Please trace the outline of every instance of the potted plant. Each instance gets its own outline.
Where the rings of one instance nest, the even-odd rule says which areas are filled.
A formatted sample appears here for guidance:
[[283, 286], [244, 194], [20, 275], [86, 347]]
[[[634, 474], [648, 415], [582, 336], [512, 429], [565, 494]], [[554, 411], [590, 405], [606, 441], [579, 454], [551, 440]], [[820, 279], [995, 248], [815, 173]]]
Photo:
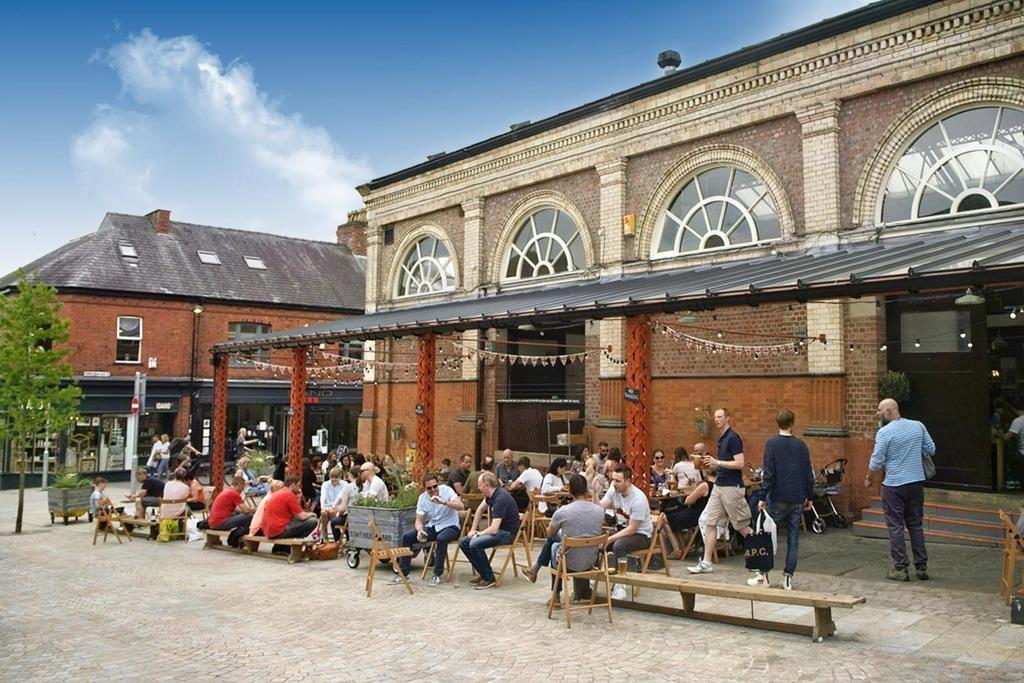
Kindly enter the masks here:
[[268, 450], [251, 450], [248, 454], [250, 461], [250, 467], [255, 471], [258, 476], [269, 476], [273, 474], [274, 468], [274, 457]]
[[895, 400], [899, 403], [906, 401], [910, 396], [911, 390], [910, 381], [906, 374], [896, 371], [889, 370], [880, 376], [878, 384], [880, 399], [890, 398]]
[[383, 539], [394, 547], [400, 546], [404, 533], [414, 528], [416, 504], [419, 494], [418, 486], [410, 480], [408, 468], [399, 464], [389, 455], [384, 458], [384, 469], [394, 483], [395, 491], [388, 501], [380, 501], [374, 498], [360, 495], [348, 508], [349, 567], [356, 568], [359, 563], [358, 549], [369, 550], [372, 546], [373, 538], [367, 523], [373, 520], [377, 526]]
[[710, 406], [697, 406], [695, 409], [695, 422], [698, 435], [702, 437], [707, 436], [710, 422], [711, 422], [711, 410]]
[[60, 475], [48, 489], [48, 507], [52, 524], [57, 516], [63, 517], [64, 524], [67, 525], [70, 517], [77, 519], [86, 514], [92, 522], [92, 516], [89, 511], [92, 488], [92, 483], [89, 479], [81, 477], [74, 473], [65, 473]]

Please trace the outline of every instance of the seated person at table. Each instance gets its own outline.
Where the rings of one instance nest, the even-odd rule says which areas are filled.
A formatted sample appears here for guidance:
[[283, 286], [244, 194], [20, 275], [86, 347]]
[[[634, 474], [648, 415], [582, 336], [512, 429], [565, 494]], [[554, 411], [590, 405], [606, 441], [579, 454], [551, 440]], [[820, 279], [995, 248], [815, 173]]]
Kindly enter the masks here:
[[342, 489], [337, 504], [339, 511], [331, 522], [331, 530], [335, 541], [340, 541], [343, 528], [347, 522], [348, 506], [354, 504], [360, 493], [360, 488], [358, 483], [360, 476], [360, 471], [358, 467], [353, 466], [344, 472], [344, 480], [341, 485]]
[[213, 530], [232, 530], [236, 528], [240, 528], [247, 531], [253, 519], [253, 509], [243, 503], [242, 492], [245, 487], [245, 479], [235, 474], [232, 480], [232, 486], [224, 489], [214, 500], [211, 506], [208, 518], [209, 528]]
[[[542, 566], [549, 565], [553, 568], [557, 568], [559, 556], [558, 549], [563, 535], [573, 538], [597, 536], [603, 532], [604, 509], [587, 499], [587, 483], [582, 475], [575, 474], [569, 478], [569, 491], [574, 501], [558, 508], [554, 513], [547, 529], [547, 539], [533, 566], [524, 570], [524, 575], [534, 583]], [[597, 548], [593, 549], [572, 549], [567, 556], [567, 566], [569, 571], [584, 571], [594, 566], [597, 556]], [[574, 601], [590, 600], [590, 581], [576, 579], [574, 583]]]
[[188, 484], [185, 470], [182, 468], [178, 468], [174, 471], [173, 479], [165, 484], [164, 490], [162, 498], [165, 500], [184, 500], [186, 502], [174, 503], [162, 503], [160, 513], [162, 518], [169, 518], [180, 516], [187, 506], [187, 498], [190, 496], [190, 488]]
[[472, 471], [467, 478], [465, 487], [463, 493], [467, 493], [479, 494], [478, 481], [481, 472], [486, 471], [494, 472], [495, 465], [493, 456], [484, 456], [481, 463], [481, 469]]
[[256, 497], [266, 495], [269, 490], [269, 485], [265, 482], [261, 481], [257, 476], [255, 470], [251, 469], [251, 460], [248, 456], [244, 456], [238, 460], [236, 475], [242, 476], [247, 485], [243, 495]]
[[[540, 491], [542, 495], [550, 494], [562, 491], [565, 487], [565, 477], [568, 471], [568, 463], [566, 459], [562, 457], [558, 457], [553, 460], [547, 473], [543, 478]], [[542, 501], [538, 503], [538, 511], [549, 517], [550, 517], [559, 506]]]
[[160, 506], [160, 499], [164, 496], [165, 482], [155, 477], [148, 477], [146, 468], [141, 467], [136, 470], [136, 479], [140, 484], [140, 488], [137, 494], [128, 494], [127, 499], [135, 502], [135, 516], [139, 519], [145, 518], [146, 508]]
[[[672, 474], [676, 481], [679, 488], [696, 485], [701, 481], [702, 477], [700, 471], [696, 469], [689, 455], [684, 447], [680, 446], [675, 449], [674, 454], [675, 462], [672, 468]], [[698, 446], [702, 455], [704, 449], [704, 443], [699, 443], [694, 446], [694, 454], [698, 454]]]
[[618, 470], [622, 465], [621, 455], [617, 453], [613, 453], [609, 452], [603, 462], [603, 469], [596, 473], [592, 485], [594, 502], [599, 504], [609, 489], [612, 473]]
[[300, 481], [297, 475], [291, 474], [286, 478], [284, 488], [271, 497], [266, 507], [262, 524], [262, 532], [268, 539], [299, 538], [304, 538], [313, 532], [318, 525], [316, 513], [303, 511], [299, 501], [301, 493]]
[[94, 490], [90, 497], [90, 513], [93, 517], [97, 516], [100, 512], [113, 509], [113, 503], [105, 492], [108, 482], [105, 478], [101, 477], [94, 478]]
[[669, 479], [671, 471], [667, 468], [666, 457], [664, 450], [659, 448], [654, 450], [653, 455], [653, 464], [651, 468], [651, 484], [650, 491], [657, 492], [668, 486]]
[[[601, 508], [614, 510], [616, 517], [616, 525], [619, 530], [608, 538], [608, 546], [615, 559], [610, 558], [609, 565], [616, 564], [619, 558], [627, 557], [630, 553], [646, 549], [650, 546], [653, 528], [649, 503], [645, 494], [632, 484], [633, 473], [629, 467], [622, 466], [612, 474], [612, 487], [601, 501]], [[622, 600], [626, 599], [625, 586], [617, 584], [613, 590], [612, 598]]]
[[520, 468], [513, 462], [514, 455], [512, 449], [505, 449], [502, 453], [502, 462], [497, 464], [496, 473], [501, 486], [508, 488], [518, 477], [520, 473]]
[[467, 484], [472, 468], [472, 456], [467, 453], [460, 455], [458, 467], [449, 473], [447, 483], [460, 497], [464, 492], [468, 492]]
[[326, 540], [329, 526], [341, 513], [342, 499], [345, 489], [345, 484], [342, 480], [342, 473], [340, 468], [336, 466], [329, 471], [328, 479], [323, 483], [320, 493], [320, 514], [321, 538]]
[[[461, 550], [477, 572], [477, 577], [469, 582], [476, 585], [477, 590], [493, 588], [496, 584], [495, 576], [487, 556], [487, 550], [492, 547], [512, 544], [520, 525], [520, 515], [515, 501], [509, 492], [499, 486], [497, 478], [493, 473], [486, 472], [481, 475], [479, 482], [480, 491], [485, 497], [484, 501], [479, 505], [473, 519], [471, 530], [460, 542]], [[492, 520], [484, 530], [478, 530], [483, 513], [489, 511]]]
[[543, 483], [543, 475], [535, 468], [531, 467], [531, 462], [528, 457], [524, 456], [517, 461], [522, 474], [510, 485], [509, 490], [513, 497], [520, 511], [525, 512], [529, 505], [529, 494], [539, 490]]
[[687, 495], [683, 502], [683, 507], [666, 513], [666, 521], [671, 531], [667, 536], [672, 547], [671, 559], [682, 559], [682, 546], [679, 534], [684, 531], [698, 527], [700, 518], [706, 507], [714, 484], [715, 475], [712, 471], [706, 481], [700, 482], [692, 492]]
[[[445, 569], [448, 543], [458, 540], [460, 533], [460, 527], [458, 511], [464, 508], [462, 501], [451, 487], [439, 484], [437, 476], [429, 473], [424, 480], [424, 491], [419, 496], [416, 507], [415, 528], [408, 531], [403, 535], [401, 546], [412, 548], [416, 554], [424, 545], [435, 542], [433, 573], [429, 581], [429, 586], [439, 586]], [[403, 576], [408, 576], [412, 557], [403, 557], [399, 559], [399, 568]], [[397, 576], [390, 582], [396, 584], [404, 582], [401, 576]]]
[[360, 469], [362, 482], [361, 495], [373, 498], [381, 502], [387, 502], [389, 499], [389, 493], [386, 485], [382, 479], [377, 475], [379, 470], [375, 464], [369, 461], [363, 463]]

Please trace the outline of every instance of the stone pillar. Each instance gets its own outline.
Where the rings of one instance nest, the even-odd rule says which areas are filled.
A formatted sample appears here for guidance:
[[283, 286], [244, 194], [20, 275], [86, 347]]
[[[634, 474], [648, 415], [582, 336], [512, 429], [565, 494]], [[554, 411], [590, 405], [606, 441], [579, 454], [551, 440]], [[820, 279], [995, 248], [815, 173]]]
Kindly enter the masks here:
[[468, 294], [473, 292], [487, 281], [485, 255], [483, 249], [483, 220], [484, 198], [474, 198], [463, 203], [462, 208], [464, 216], [464, 240], [463, 245], [461, 283], [463, 291]]
[[365, 314], [376, 312], [380, 286], [379, 279], [381, 271], [380, 267], [381, 249], [383, 237], [383, 229], [374, 219], [370, 217], [366, 230], [366, 248], [365, 305]]
[[840, 228], [839, 137], [838, 119], [841, 106], [839, 101], [829, 101], [813, 105], [796, 113], [802, 128], [802, 145], [804, 200], [804, 233], [835, 232]]
[[290, 473], [300, 475], [305, 443], [305, 399], [307, 376], [307, 349], [303, 347], [292, 348], [292, 361], [290, 399], [291, 416], [289, 422], [288, 455], [288, 464], [290, 468]]
[[[603, 352], [600, 356], [599, 375], [600, 390], [599, 411], [596, 426], [603, 430], [621, 430], [625, 428], [624, 405], [623, 392], [626, 385], [626, 366], [611, 362]], [[625, 339], [626, 321], [622, 318], [610, 318], [598, 321], [599, 343], [601, 349], [609, 350], [609, 355], [616, 359], [626, 359]], [[613, 434], [609, 439], [615, 443], [623, 443], [620, 431], [617, 439]]]
[[649, 475], [651, 464], [651, 383], [652, 379], [651, 358], [651, 333], [648, 316], [640, 315], [627, 318], [626, 389], [635, 392], [635, 400], [626, 401], [626, 434], [624, 458], [627, 464], [633, 470], [633, 483], [646, 493], [649, 489]]
[[600, 253], [596, 261], [602, 264], [603, 273], [621, 273], [623, 261], [627, 258], [626, 247], [627, 238], [623, 233], [623, 217], [625, 213], [625, 196], [627, 163], [625, 157], [599, 164], [595, 167], [599, 175], [599, 183], [600, 225], [598, 229], [599, 239], [594, 242], [599, 243]]
[[228, 383], [228, 374], [229, 364], [227, 356], [220, 354], [215, 354], [213, 358], [214, 373], [213, 400], [213, 429], [211, 449], [211, 483], [215, 490], [215, 495], [220, 493], [223, 488], [225, 478], [224, 473], [224, 461], [226, 449], [227, 429]]
[[434, 409], [436, 366], [436, 343], [434, 335], [429, 333], [418, 337], [418, 353], [416, 393], [417, 401], [415, 409], [416, 421], [416, 456], [413, 471], [413, 480], [418, 484], [432, 464], [434, 452]]

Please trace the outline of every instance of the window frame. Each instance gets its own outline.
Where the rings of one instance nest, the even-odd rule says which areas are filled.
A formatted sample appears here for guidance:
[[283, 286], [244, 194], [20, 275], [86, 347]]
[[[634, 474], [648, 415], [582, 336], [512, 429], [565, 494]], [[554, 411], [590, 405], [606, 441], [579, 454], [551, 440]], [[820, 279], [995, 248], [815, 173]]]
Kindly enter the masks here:
[[[431, 230], [418, 233], [407, 242], [396, 261], [396, 270], [392, 295], [396, 301], [447, 294], [457, 290], [457, 270], [453, 253], [446, 240], [440, 235]], [[442, 280], [447, 284], [441, 289], [419, 292], [409, 293], [408, 282], [420, 268], [420, 264], [427, 261], [432, 261], [434, 266], [441, 275]], [[434, 239], [434, 247], [429, 255], [423, 256], [418, 247], [427, 239]], [[443, 248], [447, 255], [447, 266], [443, 268], [437, 254], [437, 247]], [[410, 268], [406, 265], [414, 251], [418, 257]], [[400, 293], [404, 286], [407, 293]]]
[[[217, 253], [209, 250], [196, 250], [197, 256], [202, 264], [207, 265], [222, 265], [222, 261]], [[212, 257], [212, 260], [209, 258]]]
[[[144, 320], [142, 316], [130, 315], [119, 316], [116, 317], [115, 338], [115, 364], [138, 365], [142, 363], [142, 347], [144, 335]], [[127, 341], [137, 342], [137, 358], [134, 360], [127, 360], [119, 358], [118, 349], [118, 342]], [[121, 331], [121, 320], [129, 318], [136, 319], [139, 321], [139, 327], [138, 336], [122, 336]]]
[[[271, 333], [272, 329], [272, 323], [245, 320], [228, 321], [227, 341], [239, 341], [263, 334]], [[261, 349], [244, 354], [244, 358], [260, 363], [270, 363], [271, 349]], [[242, 368], [257, 369], [250, 363], [231, 356], [229, 360], [229, 368]], [[236, 326], [251, 325], [267, 328], [263, 331], [258, 331], [247, 333], [232, 330]]]
[[[266, 271], [267, 267], [262, 258], [257, 256], [243, 256], [243, 260], [248, 269], [255, 270], [261, 270]], [[259, 265], [253, 265], [253, 263], [257, 263]]]
[[[503, 256], [500, 262], [499, 281], [502, 286], [508, 286], [539, 282], [544, 282], [578, 276], [587, 270], [587, 245], [584, 231], [577, 217], [573, 212], [553, 203], [546, 203], [533, 206], [515, 222], [513, 230], [509, 233]], [[534, 244], [538, 244], [541, 239], [549, 239], [549, 246], [543, 260], [545, 264], [553, 263], [564, 255], [570, 266], [567, 270], [540, 275], [535, 274], [540, 263], [533, 266], [534, 274], [525, 276], [521, 275], [527, 257], [526, 253]], [[562, 216], [569, 220], [574, 228], [574, 232], [567, 241], [557, 233], [557, 227]], [[541, 213], [549, 210], [553, 212], [551, 228], [538, 231], [536, 217]], [[518, 253], [517, 275], [509, 277], [508, 273], [514, 251]], [[533, 233], [521, 250], [516, 244], [523, 232], [529, 229]], [[571, 250], [575, 243], [579, 243], [581, 262], [577, 264]], [[554, 241], [558, 243], [561, 254], [551, 258], [551, 245]]]

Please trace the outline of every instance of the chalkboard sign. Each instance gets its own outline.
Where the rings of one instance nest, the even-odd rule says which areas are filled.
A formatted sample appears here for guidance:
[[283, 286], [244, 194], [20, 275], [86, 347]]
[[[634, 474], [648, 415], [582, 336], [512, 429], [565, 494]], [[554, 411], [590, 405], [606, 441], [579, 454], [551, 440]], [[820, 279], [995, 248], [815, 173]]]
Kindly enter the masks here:
[[423, 416], [425, 413], [425, 409], [423, 404], [416, 404], [415, 409], [415, 414], [418, 416]]
[[624, 396], [625, 400], [634, 403], [638, 403], [640, 399], [639, 393], [637, 389], [629, 387], [627, 387], [624, 392]]

